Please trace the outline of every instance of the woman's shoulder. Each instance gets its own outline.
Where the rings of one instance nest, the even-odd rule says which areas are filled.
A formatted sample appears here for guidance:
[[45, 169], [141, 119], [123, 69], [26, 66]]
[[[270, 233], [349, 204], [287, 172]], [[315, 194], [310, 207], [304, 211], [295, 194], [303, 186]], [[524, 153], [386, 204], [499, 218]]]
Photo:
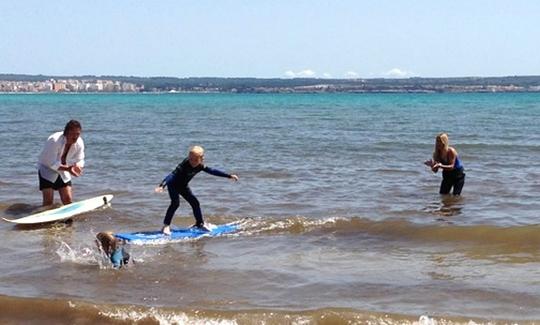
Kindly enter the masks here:
[[451, 155], [457, 156], [457, 154], [458, 154], [456, 149], [453, 147], [448, 147], [448, 153], [453, 154]]

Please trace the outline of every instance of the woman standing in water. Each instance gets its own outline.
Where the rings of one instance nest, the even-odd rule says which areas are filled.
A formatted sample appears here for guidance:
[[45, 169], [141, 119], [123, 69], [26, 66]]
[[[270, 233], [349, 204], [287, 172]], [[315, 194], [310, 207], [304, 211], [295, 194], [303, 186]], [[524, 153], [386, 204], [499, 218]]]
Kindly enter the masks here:
[[453, 186], [452, 195], [460, 195], [464, 185], [465, 175], [463, 166], [458, 156], [458, 154], [455, 148], [449, 146], [449, 139], [447, 133], [440, 133], [436, 138], [435, 150], [434, 150], [432, 159], [426, 161], [425, 164], [430, 167], [435, 174], [439, 169], [443, 169], [443, 178], [441, 184], [439, 194], [449, 194]]

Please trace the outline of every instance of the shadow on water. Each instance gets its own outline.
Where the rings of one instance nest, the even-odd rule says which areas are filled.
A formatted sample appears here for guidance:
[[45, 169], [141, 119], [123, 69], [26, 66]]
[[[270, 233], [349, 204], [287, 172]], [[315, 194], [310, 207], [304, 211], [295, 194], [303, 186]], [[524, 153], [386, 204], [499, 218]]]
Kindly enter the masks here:
[[456, 216], [460, 215], [463, 208], [463, 200], [461, 196], [447, 195], [440, 195], [440, 201], [436, 201], [429, 204], [423, 210], [437, 216], [436, 221], [450, 222], [447, 218]]
[[5, 215], [18, 216], [25, 216], [42, 212], [48, 210], [58, 208], [62, 206], [59, 202], [49, 206], [34, 205], [23, 203], [15, 203], [8, 206], [4, 211]]
[[42, 206], [33, 205], [22, 203], [16, 203], [9, 206], [4, 210], [5, 214], [13, 216], [24, 215], [28, 215], [32, 213]]

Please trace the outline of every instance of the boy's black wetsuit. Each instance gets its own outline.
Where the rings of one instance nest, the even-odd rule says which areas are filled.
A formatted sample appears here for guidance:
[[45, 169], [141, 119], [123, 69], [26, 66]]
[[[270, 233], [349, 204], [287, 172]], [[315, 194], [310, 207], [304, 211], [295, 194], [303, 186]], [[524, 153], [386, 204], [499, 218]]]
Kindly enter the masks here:
[[191, 205], [196, 222], [195, 226], [201, 227], [204, 223], [198, 199], [192, 193], [188, 185], [189, 181], [199, 172], [203, 171], [212, 175], [229, 178], [231, 178], [231, 175], [221, 171], [206, 166], [202, 164], [196, 167], [192, 167], [187, 158], [186, 158], [176, 167], [174, 171], [170, 174], [161, 182], [160, 186], [164, 187], [165, 185], [168, 187], [168, 191], [171, 201], [170, 205], [167, 210], [164, 220], [164, 225], [170, 225], [173, 216], [179, 205], [179, 194]]

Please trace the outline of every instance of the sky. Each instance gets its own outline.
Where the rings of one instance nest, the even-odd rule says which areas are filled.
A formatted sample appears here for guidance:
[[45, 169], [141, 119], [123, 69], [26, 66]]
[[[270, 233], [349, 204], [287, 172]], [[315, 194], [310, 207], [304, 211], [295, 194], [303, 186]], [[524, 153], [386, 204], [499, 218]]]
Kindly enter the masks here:
[[288, 78], [301, 77], [326, 78], [381, 78], [540, 75], [540, 1], [534, 0], [336, 0], [332, 1], [312, 0], [152, 0], [54, 0], [0, 1], [0, 73], [63, 75], [118, 75], [131, 76]]

